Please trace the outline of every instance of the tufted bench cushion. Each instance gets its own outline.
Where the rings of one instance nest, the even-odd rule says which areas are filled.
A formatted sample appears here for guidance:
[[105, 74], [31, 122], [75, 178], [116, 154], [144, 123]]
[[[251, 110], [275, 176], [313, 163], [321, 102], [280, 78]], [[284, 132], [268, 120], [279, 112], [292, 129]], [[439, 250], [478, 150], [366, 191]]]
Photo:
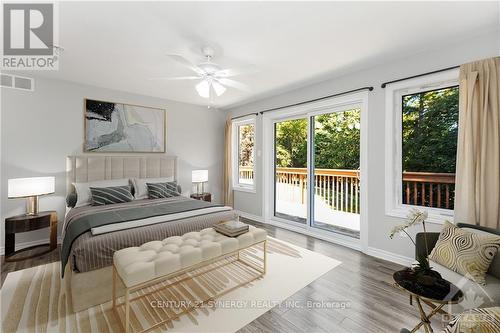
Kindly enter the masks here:
[[192, 232], [179, 236], [169, 237], [161, 241], [154, 241], [148, 242], [138, 247], [130, 247], [115, 252], [113, 260], [117, 272], [126, 286], [131, 287], [175, 272], [210, 259], [242, 249], [266, 240], [267, 232], [249, 225], [249, 231], [235, 238], [228, 237], [218, 233], [212, 228], [203, 229], [199, 232]]

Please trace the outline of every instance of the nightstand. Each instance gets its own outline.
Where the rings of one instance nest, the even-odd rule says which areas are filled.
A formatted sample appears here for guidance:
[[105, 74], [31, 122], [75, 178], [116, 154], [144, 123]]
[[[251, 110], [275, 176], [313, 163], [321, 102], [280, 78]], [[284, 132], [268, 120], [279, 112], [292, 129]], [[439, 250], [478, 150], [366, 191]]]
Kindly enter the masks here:
[[194, 193], [189, 196], [193, 199], [200, 200], [211, 202], [211, 194], [209, 193], [202, 193], [198, 194]]
[[[24, 214], [7, 218], [5, 220], [5, 262], [11, 262], [18, 261], [35, 257], [48, 253], [57, 248], [57, 211], [44, 211], [34, 215], [30, 215]], [[41, 229], [49, 227], [50, 233], [50, 240], [48, 244], [43, 244], [20, 249], [22, 250], [15, 251], [15, 234]], [[36, 247], [49, 246], [48, 250], [42, 251], [30, 256], [12, 258], [12, 256], [24, 251], [36, 248]]]

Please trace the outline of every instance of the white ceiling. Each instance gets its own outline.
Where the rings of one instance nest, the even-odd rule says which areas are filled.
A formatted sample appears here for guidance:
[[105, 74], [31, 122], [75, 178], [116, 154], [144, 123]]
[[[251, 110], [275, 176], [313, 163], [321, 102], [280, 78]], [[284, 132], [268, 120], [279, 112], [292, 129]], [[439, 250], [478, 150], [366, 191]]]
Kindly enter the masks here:
[[190, 71], [169, 60], [164, 54], [173, 53], [182, 55], [196, 63], [202, 62], [199, 50], [206, 43], [216, 48], [214, 61], [227, 68], [254, 64], [258, 73], [239, 76], [238, 79], [250, 86], [250, 91], [242, 92], [231, 89], [214, 101], [216, 106], [225, 107], [263, 95], [315, 81], [325, 77], [372, 66], [436, 47], [447, 42], [456, 41], [499, 27], [499, 2], [493, 2], [299, 2], [146, 2], [60, 2], [59, 44], [65, 49], [57, 72], [36, 72], [40, 75], [201, 105], [206, 105], [207, 101], [196, 94], [193, 81], [151, 81], [147, 78], [163, 76], [192, 75]]

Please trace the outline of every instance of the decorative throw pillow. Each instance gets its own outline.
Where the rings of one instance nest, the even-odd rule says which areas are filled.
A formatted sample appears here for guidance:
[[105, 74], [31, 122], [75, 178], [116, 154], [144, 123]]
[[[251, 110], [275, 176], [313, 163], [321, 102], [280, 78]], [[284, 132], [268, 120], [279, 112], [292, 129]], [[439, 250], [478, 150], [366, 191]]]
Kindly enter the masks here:
[[151, 199], [167, 198], [176, 196], [180, 196], [180, 194], [177, 190], [177, 184], [174, 180], [174, 182], [154, 183], [147, 183], [148, 191], [148, 198]]
[[67, 207], [74, 208], [77, 202], [77, 194], [75, 193], [69, 193], [66, 198], [66, 201]]
[[458, 315], [454, 316], [442, 333], [449, 333], [476, 332], [487, 333], [500, 332], [500, 306], [495, 307], [483, 308], [476, 308], [468, 310]]
[[121, 179], [117, 179], [107, 180], [95, 181], [84, 183], [72, 183], [75, 189], [77, 196], [77, 201], [74, 207], [79, 207], [92, 204], [91, 201], [91, 194], [90, 187], [97, 187], [101, 188], [108, 187], [121, 186], [125, 186], [129, 185], [129, 179], [125, 178]]
[[142, 199], [147, 199], [148, 197], [148, 192], [147, 183], [159, 183], [170, 182], [174, 181], [174, 177], [172, 175], [171, 177], [151, 178], [134, 178], [132, 179], [132, 183], [134, 187], [135, 192], [133, 197], [137, 200]]
[[104, 205], [120, 203], [129, 202], [134, 199], [131, 190], [130, 186], [126, 186], [106, 187], [90, 187], [91, 195], [91, 205], [95, 206], [100, 205]]
[[451, 223], [446, 221], [440, 234], [437, 243], [428, 258], [480, 284], [485, 285], [485, 275], [492, 261], [500, 246], [500, 236], [493, 235], [489, 236], [479, 235], [462, 229], [457, 227]]

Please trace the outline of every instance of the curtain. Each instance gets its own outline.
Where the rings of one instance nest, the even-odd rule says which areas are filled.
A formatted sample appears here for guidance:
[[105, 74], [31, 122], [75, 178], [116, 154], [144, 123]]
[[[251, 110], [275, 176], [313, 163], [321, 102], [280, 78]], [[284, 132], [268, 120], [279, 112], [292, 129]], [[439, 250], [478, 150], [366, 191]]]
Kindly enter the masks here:
[[233, 207], [233, 201], [232, 178], [232, 123], [231, 119], [227, 119], [225, 127], [225, 139], [224, 144], [225, 152], [224, 150], [223, 181], [223, 201], [225, 205]]
[[455, 202], [455, 221], [479, 225], [496, 229], [500, 228], [500, 87], [500, 57], [495, 57], [462, 65], [460, 69], [459, 118], [456, 175]]

